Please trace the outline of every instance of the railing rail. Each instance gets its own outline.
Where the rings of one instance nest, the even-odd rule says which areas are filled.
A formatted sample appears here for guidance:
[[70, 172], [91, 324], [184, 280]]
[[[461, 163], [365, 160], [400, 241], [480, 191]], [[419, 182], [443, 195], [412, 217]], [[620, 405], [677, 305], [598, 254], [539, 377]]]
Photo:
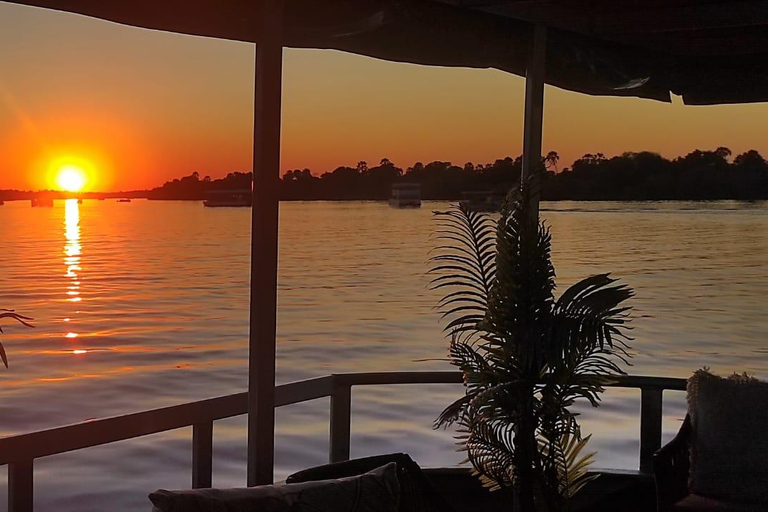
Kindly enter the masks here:
[[[219, 420], [247, 414], [247, 392], [221, 397], [110, 418], [89, 421], [73, 425], [8, 437], [0, 439], [0, 466], [8, 465], [8, 494], [9, 512], [31, 512], [33, 508], [33, 468], [35, 459], [192, 426], [192, 488], [210, 487], [212, 481], [213, 423]], [[277, 407], [330, 397], [330, 436], [329, 461], [334, 462], [348, 460], [350, 456], [351, 416], [351, 389], [355, 386], [437, 384], [462, 384], [462, 373], [454, 371], [432, 372], [395, 372], [338, 374], [277, 386], [275, 403]], [[631, 376], [618, 377], [611, 387], [641, 389], [640, 452], [640, 472], [650, 472], [652, 454], [661, 447], [663, 390], [685, 390], [686, 379]]]

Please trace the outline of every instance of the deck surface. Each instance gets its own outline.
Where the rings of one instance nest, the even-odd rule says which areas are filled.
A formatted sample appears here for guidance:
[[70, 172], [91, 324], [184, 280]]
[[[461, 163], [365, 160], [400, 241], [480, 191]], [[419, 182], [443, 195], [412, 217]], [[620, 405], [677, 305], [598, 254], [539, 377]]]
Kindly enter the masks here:
[[[574, 499], [572, 512], [656, 512], [655, 487], [653, 477], [649, 475], [642, 475], [636, 472], [599, 472], [599, 477], [584, 488]], [[483, 512], [512, 511], [511, 493], [503, 491], [490, 492], [482, 487], [477, 479], [472, 476], [467, 468], [450, 468], [448, 469], [426, 469], [425, 472], [435, 485], [458, 512]]]

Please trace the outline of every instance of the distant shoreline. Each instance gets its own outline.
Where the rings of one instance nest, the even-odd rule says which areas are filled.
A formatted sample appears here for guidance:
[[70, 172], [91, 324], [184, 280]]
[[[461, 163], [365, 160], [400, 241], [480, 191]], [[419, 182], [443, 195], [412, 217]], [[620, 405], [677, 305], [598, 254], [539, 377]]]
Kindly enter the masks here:
[[[713, 151], [696, 150], [686, 155], [671, 160], [651, 152], [626, 153], [609, 158], [600, 153], [585, 155], [566, 168], [558, 169], [559, 155], [552, 151], [541, 159], [541, 199], [547, 201], [712, 201], [721, 200], [754, 201], [768, 200], [768, 161], [755, 149], [733, 156], [728, 148], [720, 147]], [[393, 184], [412, 183], [421, 185], [421, 200], [459, 201], [466, 192], [497, 195], [519, 185], [522, 171], [522, 157], [508, 157], [486, 164], [467, 163], [460, 167], [447, 161], [417, 162], [404, 170], [385, 158], [374, 167], [362, 161], [353, 166], [342, 166], [318, 176], [308, 169], [288, 171], [279, 178], [279, 193], [281, 201], [380, 201], [389, 199]], [[151, 190], [74, 194], [52, 191], [39, 192], [0, 190], [0, 200], [47, 198], [110, 199], [114, 198], [201, 201], [217, 194], [249, 192], [253, 182], [251, 173], [233, 172], [218, 180], [193, 171], [190, 175], [169, 181]]]

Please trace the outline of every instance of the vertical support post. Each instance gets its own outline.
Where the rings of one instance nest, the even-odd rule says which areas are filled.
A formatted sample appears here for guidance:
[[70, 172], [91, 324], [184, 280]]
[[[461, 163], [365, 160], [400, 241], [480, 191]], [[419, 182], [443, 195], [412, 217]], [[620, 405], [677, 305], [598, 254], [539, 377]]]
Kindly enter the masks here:
[[349, 461], [350, 456], [351, 418], [351, 386], [334, 379], [330, 403], [330, 441], [329, 460], [331, 463], [336, 462]]
[[546, 66], [546, 26], [542, 24], [536, 24], [534, 28], [532, 52], [526, 68], [525, 108], [521, 184], [531, 186], [531, 221], [538, 222], [541, 181], [541, 166], [545, 78]]
[[213, 434], [213, 421], [193, 424], [193, 453], [192, 488], [195, 489], [212, 487]]
[[247, 485], [272, 484], [274, 461], [275, 356], [277, 312], [278, 229], [281, 114], [283, 4], [282, 0], [259, 0], [256, 21], [257, 44], [256, 49], [254, 118], [253, 185], [250, 302], [248, 425], [248, 454]]
[[640, 472], [649, 473], [653, 471], [653, 454], [661, 447], [662, 429], [662, 413], [663, 393], [662, 389], [652, 388], [648, 389], [644, 388], [641, 391], [641, 414], [640, 437]]
[[33, 485], [33, 459], [23, 461], [9, 464], [8, 471], [8, 508], [9, 512], [33, 512], [33, 498], [34, 494]]

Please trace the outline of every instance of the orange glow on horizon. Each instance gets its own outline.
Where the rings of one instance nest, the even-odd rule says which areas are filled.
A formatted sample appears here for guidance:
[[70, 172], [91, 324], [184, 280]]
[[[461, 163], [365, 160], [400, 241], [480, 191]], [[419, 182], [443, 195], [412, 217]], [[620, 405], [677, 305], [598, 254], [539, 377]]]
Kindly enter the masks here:
[[[56, 177], [61, 165], [76, 165], [85, 171], [84, 192], [111, 192], [150, 189], [195, 172], [218, 180], [231, 172], [251, 171], [253, 142], [253, 48], [249, 44], [122, 27], [94, 19], [0, 2], [0, 41], [13, 51], [0, 54], [0, 157], [0, 189], [35, 190], [61, 189]], [[495, 70], [431, 67], [384, 61], [330, 50], [286, 49], [284, 53], [281, 171], [308, 168], [317, 176], [343, 165], [354, 166], [358, 161], [377, 162], [386, 157], [402, 168], [435, 160], [481, 164], [521, 153], [525, 79]], [[544, 152], [558, 151], [564, 168], [586, 153], [600, 152], [610, 157], [628, 151], [650, 150], [671, 159], [697, 149], [730, 148], [735, 155], [751, 148], [768, 154], [764, 135], [768, 104], [686, 107], [676, 97], [671, 104], [631, 98], [594, 97], [546, 87]], [[99, 41], [99, 47], [90, 52], [91, 41]], [[40, 80], [41, 72], [56, 80]]]

